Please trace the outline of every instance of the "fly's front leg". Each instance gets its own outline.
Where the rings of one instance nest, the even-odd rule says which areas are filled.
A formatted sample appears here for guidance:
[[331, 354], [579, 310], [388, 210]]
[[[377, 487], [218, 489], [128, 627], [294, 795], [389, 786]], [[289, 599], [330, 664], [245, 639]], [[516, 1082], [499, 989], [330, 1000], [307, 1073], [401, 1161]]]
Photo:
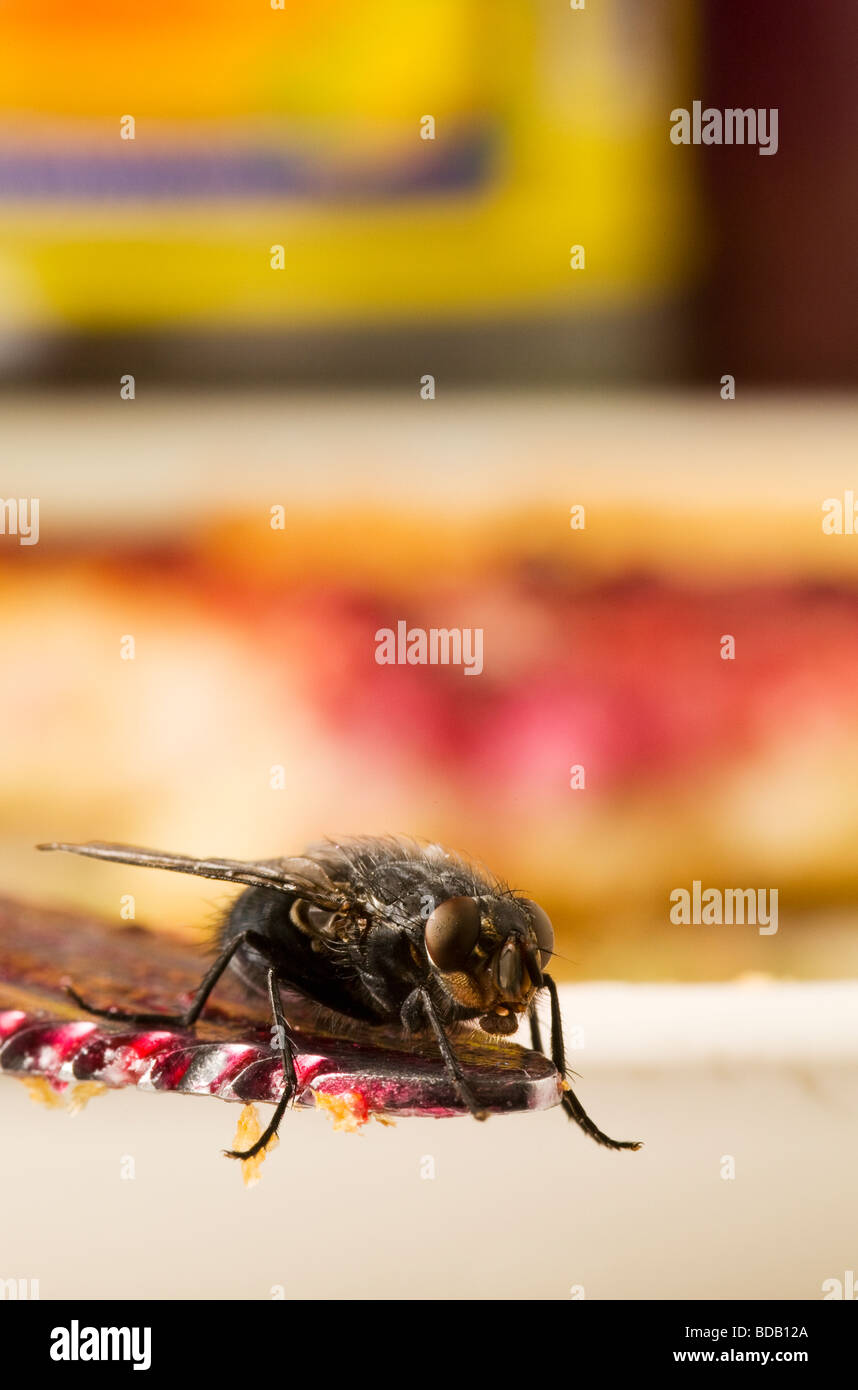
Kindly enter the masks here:
[[465, 1104], [473, 1117], [481, 1121], [488, 1118], [488, 1111], [479, 1105], [464, 1074], [463, 1070], [446, 1034], [443, 1023], [427, 990], [419, 988], [414, 990], [403, 1006], [402, 1013], [404, 1023], [408, 1026], [412, 1026], [415, 1014], [421, 1013], [429, 1022], [435, 1034], [447, 1072], [453, 1080]]
[[543, 1043], [539, 1019], [537, 1011], [535, 996], [529, 1007], [528, 1014], [529, 1019], [532, 1049], [537, 1052], [544, 1053]]
[[294, 1062], [294, 1045], [283, 1013], [276, 971], [271, 966], [268, 971], [268, 988], [283, 1071], [283, 1092], [278, 1102], [271, 1120], [260, 1138], [246, 1151], [224, 1151], [226, 1156], [243, 1160], [252, 1158], [265, 1149], [277, 1132], [288, 1105], [296, 1095], [298, 1083]]
[[174, 1014], [135, 1012], [114, 1007], [96, 1008], [83, 999], [71, 985], [66, 986], [66, 991], [79, 1006], [92, 1015], [114, 1021], [141, 1024], [190, 1027], [196, 1022], [210, 995], [236, 951], [246, 942], [264, 956], [268, 956], [268, 944], [264, 936], [248, 929], [235, 937], [212, 964], [197, 989], [190, 1005], [183, 1013]]
[[[563, 1093], [561, 1104], [566, 1113], [598, 1144], [614, 1150], [639, 1150], [642, 1146], [641, 1141], [616, 1141], [604, 1134], [589, 1117], [568, 1084]], [[562, 1079], [566, 1081], [565, 1051], [562, 1030], [562, 1022], [556, 983], [547, 973], [543, 978], [543, 982], [549, 993], [551, 1005], [551, 1058]], [[531, 1026], [533, 1031], [535, 1015], [531, 1004]], [[538, 1022], [532, 1036], [538, 1037]]]

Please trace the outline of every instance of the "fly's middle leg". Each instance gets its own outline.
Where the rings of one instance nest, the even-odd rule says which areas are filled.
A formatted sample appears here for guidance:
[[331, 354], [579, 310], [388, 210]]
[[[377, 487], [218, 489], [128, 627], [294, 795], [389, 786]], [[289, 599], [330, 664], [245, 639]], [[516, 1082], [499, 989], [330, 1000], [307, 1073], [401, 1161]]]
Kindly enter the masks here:
[[[455, 1083], [461, 1097], [473, 1117], [481, 1121], [488, 1118], [488, 1111], [478, 1103], [464, 1072], [447, 1036], [443, 1023], [429, 994], [425, 989], [417, 989], [411, 997], [420, 1007], [424, 1016], [429, 1022], [435, 1034], [447, 1072]], [[404, 1009], [408, 1010], [408, 1000]]]

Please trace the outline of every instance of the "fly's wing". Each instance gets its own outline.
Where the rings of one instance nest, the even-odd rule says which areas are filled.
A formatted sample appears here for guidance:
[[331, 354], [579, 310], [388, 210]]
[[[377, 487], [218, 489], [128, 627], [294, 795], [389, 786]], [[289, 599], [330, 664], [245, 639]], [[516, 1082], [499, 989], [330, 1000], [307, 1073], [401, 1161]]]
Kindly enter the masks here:
[[133, 846], [94, 841], [81, 844], [52, 842], [38, 845], [38, 850], [68, 852], [105, 861], [161, 869], [243, 885], [270, 889], [306, 899], [314, 905], [332, 912], [344, 912], [349, 906], [348, 899], [342, 887], [336, 884], [321, 865], [312, 859], [303, 857], [265, 861], [240, 861], [217, 858], [200, 859]]

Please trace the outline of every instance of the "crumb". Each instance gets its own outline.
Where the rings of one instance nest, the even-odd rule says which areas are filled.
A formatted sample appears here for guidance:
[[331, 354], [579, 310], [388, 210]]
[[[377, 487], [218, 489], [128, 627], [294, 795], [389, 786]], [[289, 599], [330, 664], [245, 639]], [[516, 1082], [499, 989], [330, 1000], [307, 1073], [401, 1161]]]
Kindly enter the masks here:
[[324, 1110], [331, 1116], [335, 1130], [340, 1130], [350, 1133], [355, 1132], [368, 1122], [369, 1113], [364, 1094], [358, 1091], [346, 1091], [339, 1094], [330, 1094], [318, 1091], [314, 1093], [317, 1108]]
[[[248, 1149], [260, 1137], [262, 1130], [255, 1104], [245, 1104], [239, 1116], [232, 1148], [236, 1150]], [[245, 1187], [251, 1187], [259, 1183], [261, 1166], [270, 1152], [279, 1144], [278, 1136], [273, 1136], [264, 1150], [252, 1158], [241, 1160], [242, 1177]]]
[[51, 1109], [66, 1109], [66, 1102], [63, 1092], [65, 1088], [59, 1090], [45, 1077], [22, 1077], [23, 1082], [32, 1101]]
[[24, 1077], [22, 1079], [32, 1100], [50, 1109], [61, 1109], [72, 1115], [80, 1113], [91, 1099], [106, 1092], [109, 1088], [100, 1082], [83, 1082], [72, 1085], [65, 1083], [55, 1083], [44, 1077]]
[[67, 1104], [68, 1112], [73, 1115], [80, 1113], [86, 1106], [90, 1100], [107, 1092], [109, 1088], [100, 1082], [81, 1082], [71, 1087], [68, 1093]]

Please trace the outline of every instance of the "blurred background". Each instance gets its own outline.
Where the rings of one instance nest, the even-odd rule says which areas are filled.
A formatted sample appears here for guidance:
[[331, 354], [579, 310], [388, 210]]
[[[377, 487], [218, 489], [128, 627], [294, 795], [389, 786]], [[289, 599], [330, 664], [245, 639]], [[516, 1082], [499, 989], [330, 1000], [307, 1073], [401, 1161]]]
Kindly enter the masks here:
[[[858, 232], [851, 143], [858, 98], [846, 80], [858, 39], [854, 6], [807, 7], [786, 22], [775, 4], [604, 3], [579, 12], [556, 0], [435, 0], [427, 12], [380, 0], [244, 9], [190, 0], [119, 14], [100, 2], [4, 6], [0, 64], [3, 498], [40, 498], [39, 544], [0, 537], [2, 720], [14, 733], [0, 763], [0, 869], [7, 892], [115, 911], [126, 872], [38, 858], [30, 847], [41, 838], [109, 838], [251, 858], [291, 852], [323, 834], [405, 831], [471, 852], [547, 904], [558, 925], [570, 975], [724, 978], [744, 968], [829, 976], [855, 970], [850, 917], [856, 894], [858, 600], [853, 538], [822, 534], [822, 502], [854, 482], [857, 290], [850, 249]], [[697, 879], [719, 886], [778, 886], [790, 932], [680, 932], [667, 921], [668, 893]], [[668, 113], [695, 100], [779, 107], [779, 151], [672, 145]], [[415, 627], [482, 626], [486, 669], [476, 680], [453, 668], [376, 666], [374, 633], [403, 619]], [[194, 883], [137, 874], [138, 916], [193, 932], [218, 908]], [[721, 660], [721, 635], [736, 636], [737, 660]], [[570, 788], [571, 766], [585, 767], [586, 790]], [[735, 376], [736, 400], [721, 399], [723, 374]], [[569, 526], [575, 505], [585, 507], [586, 529]], [[136, 638], [135, 660], [120, 659], [126, 635]]]
[[[38, 840], [110, 838], [186, 852], [258, 859], [293, 852], [326, 834], [405, 832], [473, 854], [545, 906], [556, 924], [567, 1023], [586, 1025], [582, 1099], [604, 1128], [645, 1138], [641, 1155], [605, 1155], [551, 1113], [473, 1127], [418, 1121], [354, 1141], [331, 1137], [321, 1117], [300, 1116], [253, 1199], [218, 1157], [235, 1118], [214, 1104], [114, 1095], [67, 1131], [10, 1085], [4, 1116], [28, 1142], [4, 1148], [5, 1184], [19, 1199], [4, 1215], [0, 1276], [42, 1277], [42, 1294], [268, 1297], [269, 1283], [299, 1296], [563, 1297], [580, 1284], [594, 1297], [818, 1297], [822, 1281], [854, 1267], [854, 1044], [855, 906], [858, 899], [858, 539], [822, 532], [823, 502], [855, 488], [858, 194], [854, 174], [858, 9], [848, 0], [787, 8], [773, 0], [602, 0], [575, 11], [565, 0], [284, 0], [278, 8], [185, 0], [123, 8], [97, 0], [0, 7], [0, 499], [39, 499], [39, 543], [0, 533], [0, 889], [8, 896], [96, 911], [121, 928], [120, 898], [134, 894], [136, 921], [201, 939], [231, 896], [217, 884], [35, 853]], [[673, 146], [669, 112], [693, 104], [779, 108], [779, 149]], [[779, 890], [779, 931], [671, 925], [668, 894], [692, 885]], [[398, 624], [484, 629], [484, 670], [375, 664], [375, 633]], [[494, 1218], [481, 1225], [478, 1278], [460, 1246], [483, 1209], [532, 1208], [531, 1172], [550, 1211], [535, 1263], [527, 1226], [516, 1248]], [[265, 1256], [272, 1222], [288, 1234], [289, 1260]], [[119, 1158], [138, 1157], [141, 1182], [117, 1181]], [[329, 1178], [325, 1209], [293, 1195], [317, 1190], [320, 1171]], [[437, 1156], [439, 1183], [419, 1181], [425, 1153]], [[722, 1182], [723, 1154], [737, 1156], [739, 1182]]]
[[[435, 0], [418, 14], [392, 0], [281, 0], [247, 9], [223, 0], [153, 0], [122, 15], [100, 0], [32, 5], [5, 0], [0, 60], [3, 370], [5, 380], [41, 386], [86, 381], [112, 393], [121, 364], [153, 384], [266, 382], [276, 388], [371, 381], [404, 391], [432, 365], [446, 387], [490, 381], [505, 389], [647, 381], [666, 387], [734, 372], [744, 383], [850, 385], [855, 381], [856, 276], [850, 271], [858, 221], [851, 152], [858, 100], [851, 82], [858, 18], [848, 0], [783, 12], [777, 1], [607, 0], [573, 11], [566, 0]], [[669, 142], [669, 112], [697, 99], [717, 107], [778, 107], [779, 153], [762, 158], [753, 147], [677, 147]], [[586, 272], [569, 273], [572, 245], [586, 248]], [[271, 273], [268, 251], [285, 247], [283, 270]]]

